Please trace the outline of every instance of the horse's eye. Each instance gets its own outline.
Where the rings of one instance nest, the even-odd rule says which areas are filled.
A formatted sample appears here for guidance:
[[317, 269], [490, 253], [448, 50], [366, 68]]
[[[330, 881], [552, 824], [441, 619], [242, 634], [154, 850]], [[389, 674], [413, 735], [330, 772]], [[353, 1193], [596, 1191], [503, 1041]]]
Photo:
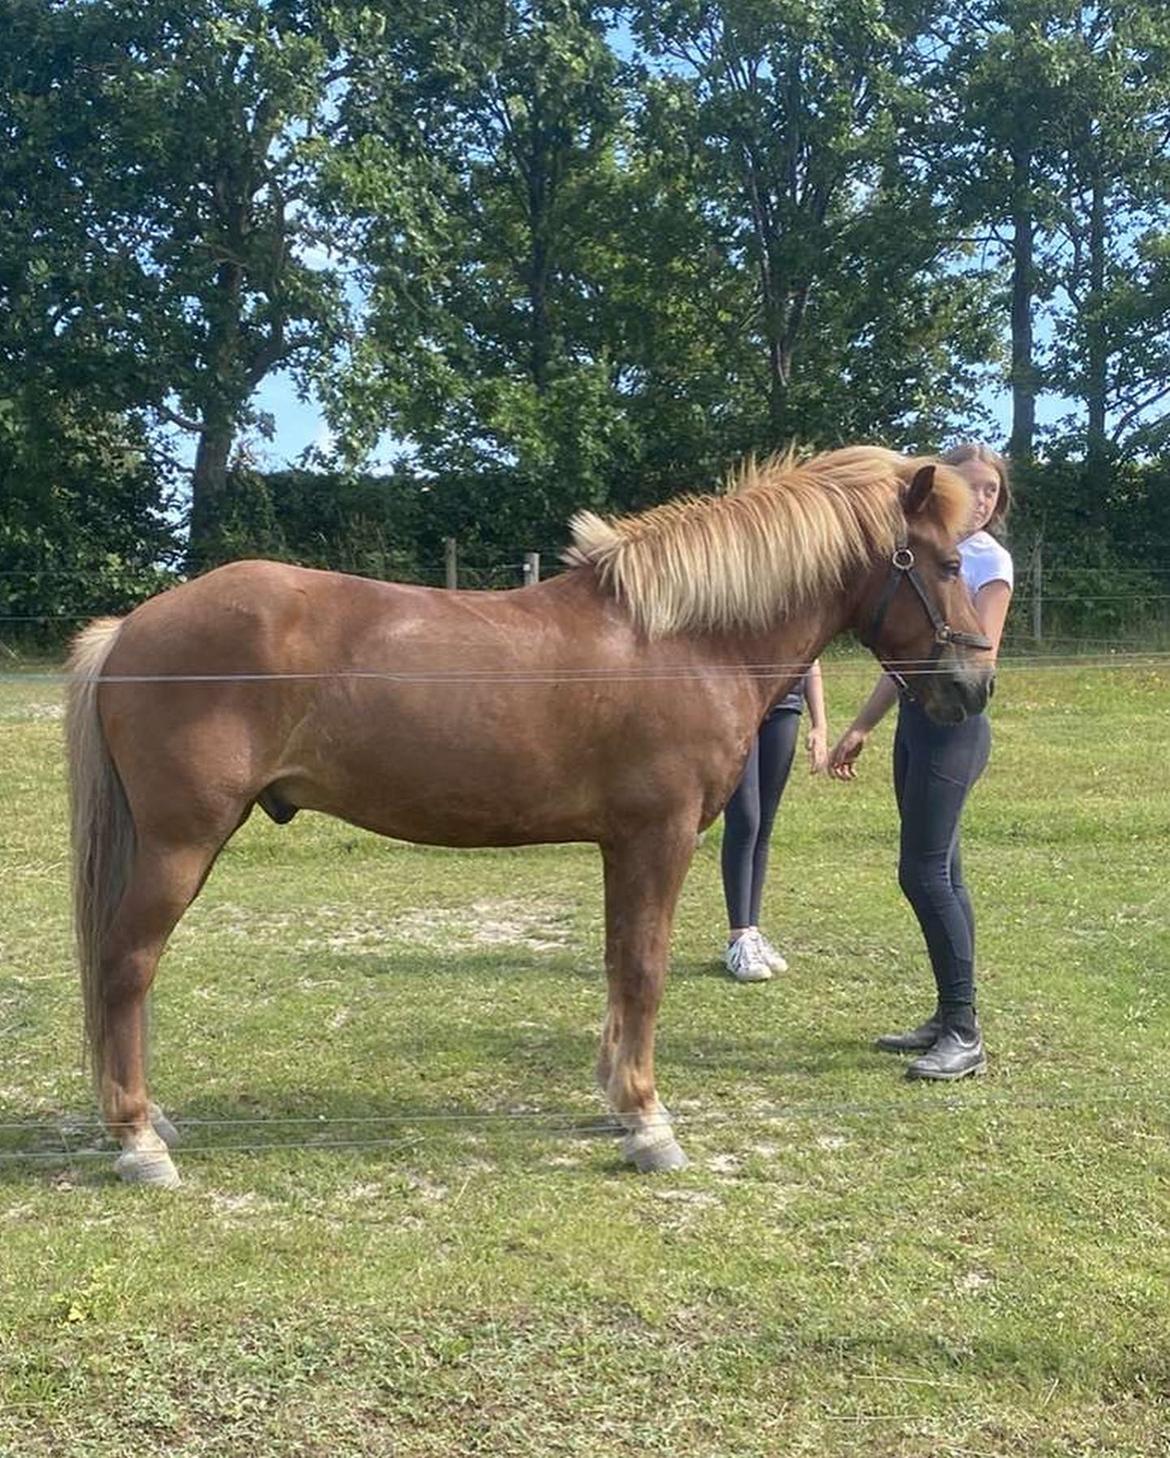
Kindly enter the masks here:
[[961, 569], [961, 561], [957, 559], [945, 561], [942, 565], [942, 571], [944, 576], [951, 579], [958, 577]]

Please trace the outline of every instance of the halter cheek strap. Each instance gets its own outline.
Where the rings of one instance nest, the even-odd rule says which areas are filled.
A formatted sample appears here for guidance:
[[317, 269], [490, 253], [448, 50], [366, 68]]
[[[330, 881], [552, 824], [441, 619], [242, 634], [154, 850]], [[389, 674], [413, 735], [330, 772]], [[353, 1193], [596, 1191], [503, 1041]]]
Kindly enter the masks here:
[[[915, 591], [925, 610], [934, 631], [934, 641], [928, 662], [932, 664], [938, 661], [945, 647], [949, 645], [990, 651], [992, 644], [984, 634], [952, 629], [939, 612], [927, 591], [916, 568], [914, 555], [908, 544], [907, 535], [903, 529], [890, 559], [890, 572], [883, 587], [867, 632], [858, 636], [865, 646], [876, 652], [876, 641], [892, 601], [903, 581], [908, 581]], [[901, 689], [910, 692], [903, 676], [895, 671], [887, 670]]]

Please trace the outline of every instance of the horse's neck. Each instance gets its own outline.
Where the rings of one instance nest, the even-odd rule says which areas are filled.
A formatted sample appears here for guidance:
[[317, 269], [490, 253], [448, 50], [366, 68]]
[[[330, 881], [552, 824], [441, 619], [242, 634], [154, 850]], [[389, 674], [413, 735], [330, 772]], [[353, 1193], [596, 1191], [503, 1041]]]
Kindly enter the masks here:
[[849, 605], [843, 602], [819, 606], [762, 632], [739, 635], [731, 646], [734, 657], [752, 674], [762, 706], [774, 700], [794, 685], [831, 640], [846, 627], [849, 617]]

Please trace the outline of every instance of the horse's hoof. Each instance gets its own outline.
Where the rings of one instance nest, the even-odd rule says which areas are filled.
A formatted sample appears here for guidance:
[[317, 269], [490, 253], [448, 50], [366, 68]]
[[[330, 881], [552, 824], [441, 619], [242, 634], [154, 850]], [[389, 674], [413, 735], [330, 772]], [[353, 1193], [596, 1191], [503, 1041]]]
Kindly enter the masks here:
[[689, 1161], [678, 1143], [662, 1125], [651, 1130], [627, 1134], [622, 1145], [623, 1157], [635, 1166], [640, 1173], [652, 1173], [667, 1172], [686, 1168]]
[[150, 1104], [148, 1110], [150, 1121], [155, 1133], [159, 1136], [168, 1147], [173, 1147], [179, 1142], [180, 1138], [179, 1132], [157, 1104]]
[[127, 1151], [118, 1157], [115, 1163], [115, 1171], [125, 1183], [152, 1186], [160, 1188], [174, 1188], [181, 1183], [180, 1176], [169, 1154], [145, 1151]]
[[166, 1188], [172, 1188], [180, 1184], [179, 1174], [162, 1139], [150, 1128], [128, 1135], [126, 1146], [115, 1162], [115, 1172], [126, 1183]]

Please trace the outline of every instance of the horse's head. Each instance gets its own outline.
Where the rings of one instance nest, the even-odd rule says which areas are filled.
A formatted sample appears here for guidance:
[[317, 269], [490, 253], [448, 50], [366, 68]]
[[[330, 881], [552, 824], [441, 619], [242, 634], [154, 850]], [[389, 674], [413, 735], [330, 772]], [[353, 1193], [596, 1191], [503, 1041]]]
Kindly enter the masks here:
[[940, 723], [957, 723], [985, 707], [993, 686], [994, 668], [989, 640], [982, 633], [970, 594], [960, 576], [960, 563], [952, 509], [945, 512], [935, 498], [936, 466], [930, 463], [919, 468], [901, 495], [905, 525], [892, 551], [877, 562], [860, 596], [854, 621], [861, 640], [922, 705], [930, 717]]

